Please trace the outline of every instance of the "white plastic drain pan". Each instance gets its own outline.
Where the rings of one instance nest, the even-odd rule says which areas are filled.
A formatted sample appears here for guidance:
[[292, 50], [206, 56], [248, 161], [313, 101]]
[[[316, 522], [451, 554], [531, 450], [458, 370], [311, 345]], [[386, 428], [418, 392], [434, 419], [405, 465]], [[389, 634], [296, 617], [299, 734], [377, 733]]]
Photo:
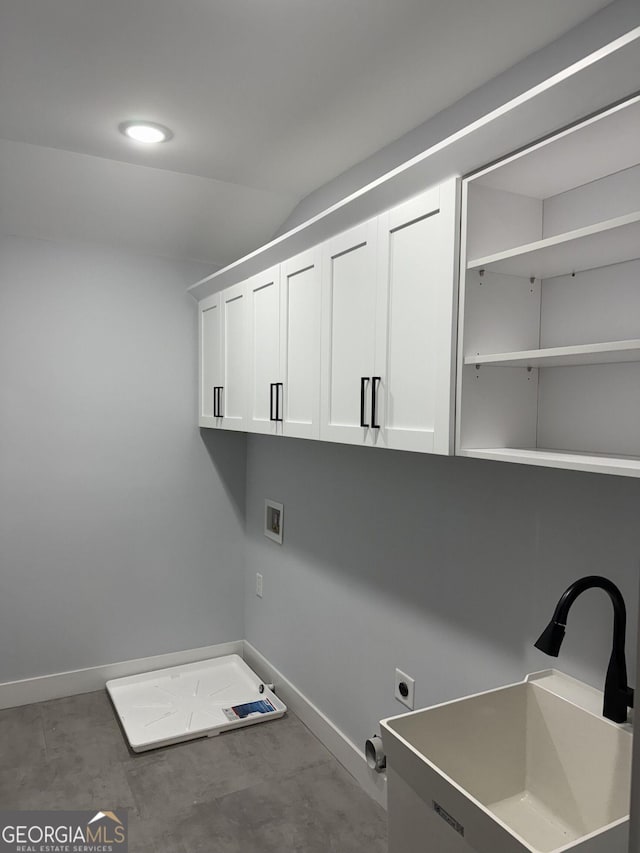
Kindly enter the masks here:
[[287, 711], [286, 707], [237, 654], [223, 657], [108, 681], [106, 687], [124, 729], [131, 748], [137, 752], [205, 736], [214, 736], [223, 731], [241, 727], [280, 717]]

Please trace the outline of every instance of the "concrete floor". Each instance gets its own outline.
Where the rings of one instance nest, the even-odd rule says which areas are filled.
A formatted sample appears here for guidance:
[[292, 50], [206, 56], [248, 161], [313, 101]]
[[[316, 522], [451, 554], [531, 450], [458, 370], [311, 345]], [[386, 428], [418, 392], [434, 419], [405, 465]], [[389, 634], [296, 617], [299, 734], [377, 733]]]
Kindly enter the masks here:
[[0, 809], [129, 809], [129, 853], [301, 853], [386, 853], [386, 815], [294, 715], [279, 720], [138, 755], [129, 750], [106, 693], [98, 692], [0, 711]]

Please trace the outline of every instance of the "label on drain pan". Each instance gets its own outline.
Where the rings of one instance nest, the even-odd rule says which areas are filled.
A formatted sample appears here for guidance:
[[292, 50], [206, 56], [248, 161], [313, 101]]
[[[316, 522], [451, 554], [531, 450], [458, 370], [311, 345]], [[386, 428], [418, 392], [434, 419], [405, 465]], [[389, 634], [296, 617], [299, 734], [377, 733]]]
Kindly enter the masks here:
[[454, 818], [434, 800], [432, 802], [434, 811], [444, 820], [457, 832], [464, 837], [464, 826], [461, 824]]
[[221, 709], [229, 721], [235, 721], [239, 719], [243, 719], [247, 717], [270, 713], [274, 712], [276, 709], [268, 699], [263, 699]]

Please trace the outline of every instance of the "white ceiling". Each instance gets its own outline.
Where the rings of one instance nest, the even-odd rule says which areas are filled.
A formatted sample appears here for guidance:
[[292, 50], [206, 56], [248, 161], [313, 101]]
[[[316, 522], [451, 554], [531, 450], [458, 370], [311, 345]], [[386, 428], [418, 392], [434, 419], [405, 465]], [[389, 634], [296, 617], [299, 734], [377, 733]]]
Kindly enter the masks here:
[[[96, 240], [223, 265], [267, 240], [298, 200], [608, 4], [607, 0], [351, 0], [37, 0], [0, 0], [0, 141], [0, 230], [34, 236]], [[117, 132], [117, 125], [126, 118], [145, 118], [169, 125], [176, 135], [171, 142], [151, 149], [131, 142]]]

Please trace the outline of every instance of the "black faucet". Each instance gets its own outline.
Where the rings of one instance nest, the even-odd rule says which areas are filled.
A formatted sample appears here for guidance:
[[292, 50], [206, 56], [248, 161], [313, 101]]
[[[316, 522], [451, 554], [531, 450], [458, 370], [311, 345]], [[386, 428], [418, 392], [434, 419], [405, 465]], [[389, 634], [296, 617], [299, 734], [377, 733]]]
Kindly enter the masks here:
[[564, 637], [568, 613], [576, 598], [584, 591], [591, 588], [599, 588], [608, 593], [614, 607], [613, 646], [605, 680], [603, 716], [617, 723], [627, 722], [627, 707], [633, 707], [634, 690], [627, 685], [627, 678], [625, 652], [626, 610], [624, 600], [618, 587], [608, 579], [600, 576], [587, 576], [576, 581], [568, 587], [558, 602], [551, 621], [535, 643], [535, 647], [551, 656], [557, 657]]

